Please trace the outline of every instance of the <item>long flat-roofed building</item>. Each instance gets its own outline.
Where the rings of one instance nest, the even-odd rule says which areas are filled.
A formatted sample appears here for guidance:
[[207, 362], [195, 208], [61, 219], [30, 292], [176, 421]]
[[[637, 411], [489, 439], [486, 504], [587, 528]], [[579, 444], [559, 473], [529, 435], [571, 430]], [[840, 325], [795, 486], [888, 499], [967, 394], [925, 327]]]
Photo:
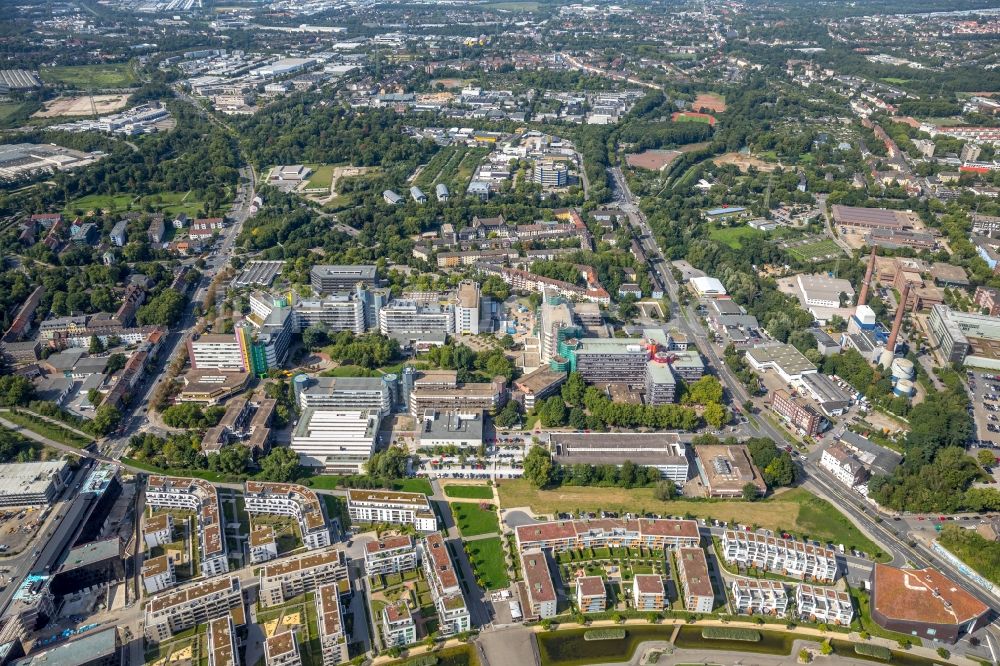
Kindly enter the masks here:
[[841, 205], [832, 205], [831, 210], [832, 217], [835, 224], [840, 226], [870, 229], [902, 230], [908, 227], [912, 227], [914, 223], [914, 215], [907, 211], [890, 210], [886, 209], [857, 207]]
[[200, 550], [200, 571], [203, 576], [214, 576], [228, 572], [229, 568], [225, 536], [223, 532], [222, 515], [216, 488], [210, 482], [196, 478], [152, 476], [148, 478], [145, 496], [147, 505], [156, 508], [179, 509], [196, 512], [198, 522], [198, 546]]
[[755, 347], [746, 351], [746, 359], [751, 367], [760, 372], [770, 369], [774, 370], [784, 382], [791, 384], [797, 384], [804, 375], [818, 372], [817, 367], [792, 345], [774, 342]]
[[331, 410], [316, 408], [305, 409], [291, 435], [291, 447], [299, 456], [302, 465], [321, 468], [328, 473], [357, 474], [362, 472], [375, 447], [381, 416], [379, 410]]
[[62, 492], [72, 473], [66, 460], [48, 462], [11, 463], [0, 465], [0, 506], [48, 505]]
[[313, 290], [319, 293], [350, 291], [354, 289], [359, 282], [372, 287], [377, 286], [377, 279], [376, 266], [372, 265], [314, 265], [310, 272], [310, 279]]
[[470, 630], [471, 626], [471, 618], [463, 594], [455, 568], [443, 536], [436, 532], [426, 536], [419, 545], [421, 559], [439, 619], [439, 633], [443, 636], [449, 636]]
[[415, 418], [420, 418], [426, 411], [459, 412], [470, 412], [476, 410], [494, 412], [504, 406], [507, 398], [506, 379], [500, 375], [491, 382], [475, 383], [458, 383], [457, 373], [453, 371], [440, 372], [424, 372], [415, 380], [409, 396], [409, 412]]
[[542, 550], [534, 549], [522, 552], [521, 559], [527, 605], [525, 606], [526, 618], [535, 619], [544, 619], [554, 617], [557, 612], [557, 598], [546, 555]]
[[678, 433], [550, 433], [549, 444], [554, 460], [563, 465], [579, 464], [600, 465], [605, 464], [622, 465], [626, 460], [638, 465], [655, 467], [663, 477], [681, 485], [688, 480], [689, 472], [688, 446], [679, 439]]
[[344, 624], [343, 611], [340, 600], [340, 592], [337, 584], [326, 584], [318, 588], [315, 595], [319, 636], [323, 659], [323, 666], [334, 666], [348, 660], [348, 643]]
[[727, 530], [723, 533], [722, 550], [726, 561], [746, 567], [752, 566], [784, 575], [823, 582], [833, 582], [838, 576], [839, 569], [834, 551], [824, 547], [813, 546], [799, 541], [765, 536], [750, 532]]
[[903, 569], [876, 563], [872, 574], [871, 609], [872, 619], [883, 628], [937, 642], [955, 643], [963, 636], [972, 633], [990, 623], [990, 608], [936, 569]]
[[365, 573], [369, 576], [399, 573], [417, 569], [418, 565], [416, 548], [413, 538], [407, 535], [395, 535], [393, 536], [386, 536], [378, 540], [370, 541], [365, 544]]
[[690, 612], [710, 613], [714, 606], [714, 591], [709, 573], [706, 555], [703, 549], [697, 548], [681, 548], [676, 551], [676, 561], [679, 580], [680, 591], [686, 610]]
[[231, 615], [227, 615], [211, 620], [208, 624], [208, 666], [239, 666], [238, 649], [234, 626]]
[[420, 493], [380, 490], [348, 489], [348, 509], [351, 520], [364, 523], [384, 523], [405, 525], [412, 524], [419, 531], [437, 531], [437, 521], [425, 494]]
[[377, 410], [384, 415], [392, 409], [393, 401], [390, 386], [380, 377], [312, 377], [303, 375], [294, 379], [296, 399], [300, 409], [317, 408], [336, 410]]
[[62, 644], [43, 650], [9, 663], [19, 666], [116, 666], [122, 662], [121, 643], [116, 627], [109, 627], [102, 630], [90, 633]]
[[304, 545], [309, 549], [318, 549], [331, 545], [330, 531], [327, 526], [322, 503], [315, 491], [297, 484], [253, 481], [246, 481], [244, 495], [247, 512], [253, 515], [280, 515], [294, 517], [298, 523]]
[[193, 583], [177, 590], [156, 595], [149, 600], [146, 606], [144, 616], [145, 635], [151, 641], [160, 642], [180, 632], [213, 619], [233, 613], [234, 622], [239, 625], [245, 624], [242, 591], [239, 578], [235, 576], [226, 576]]
[[259, 595], [262, 605], [267, 607], [279, 605], [297, 595], [313, 591], [318, 587], [330, 583], [337, 583], [348, 580], [348, 569], [346, 555], [341, 547], [335, 546], [327, 549], [284, 559], [264, 566], [261, 570]]
[[550, 549], [554, 552], [585, 548], [614, 547], [644, 547], [657, 550], [699, 546], [700, 536], [697, 523], [693, 520], [653, 519], [642, 518], [629, 520], [614, 519], [553, 521], [515, 527], [515, 533], [519, 552], [534, 549]]
[[787, 615], [788, 605], [788, 598], [786, 590], [780, 582], [766, 579], [740, 579], [732, 580], [730, 591], [730, 600], [734, 613], [749, 615], [754, 614], [783, 617]]
[[746, 445], [706, 445], [695, 448], [698, 473], [709, 497], [731, 498], [742, 497], [743, 489], [747, 484], [753, 484], [759, 494], [763, 495], [767, 490], [767, 486], [760, 471], [754, 463]]
[[802, 584], [797, 586], [796, 593], [796, 612], [800, 618], [807, 621], [848, 626], [853, 618], [854, 612], [850, 595], [846, 592], [826, 587]]

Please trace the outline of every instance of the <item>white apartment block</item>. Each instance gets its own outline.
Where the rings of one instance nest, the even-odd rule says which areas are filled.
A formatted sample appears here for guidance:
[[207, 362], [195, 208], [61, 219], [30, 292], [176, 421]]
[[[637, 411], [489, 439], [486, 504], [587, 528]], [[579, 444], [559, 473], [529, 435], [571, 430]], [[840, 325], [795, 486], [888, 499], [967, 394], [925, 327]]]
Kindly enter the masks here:
[[228, 614], [233, 611], [243, 617], [243, 604], [242, 591], [239, 578], [234, 575], [195, 583], [171, 592], [162, 593], [151, 598], [146, 605], [144, 613], [144, 629], [146, 638], [154, 642], [161, 642], [174, 635], [197, 625]]
[[667, 597], [664, 583], [662, 577], [657, 574], [636, 574], [633, 579], [632, 596], [635, 610], [644, 611], [663, 611], [667, 605]]
[[259, 598], [263, 606], [267, 607], [279, 605], [288, 599], [304, 593], [313, 591], [321, 585], [348, 580], [347, 557], [340, 547], [332, 547], [326, 550], [312, 552], [265, 565], [261, 570]]
[[416, 642], [416, 629], [412, 615], [405, 601], [400, 601], [383, 607], [381, 615], [381, 625], [383, 641], [387, 647], [405, 646]]
[[796, 608], [798, 616], [804, 620], [815, 622], [845, 626], [849, 625], [853, 618], [854, 611], [851, 599], [848, 593], [831, 588], [802, 584], [797, 586], [796, 593]]
[[237, 337], [232, 334], [204, 334], [199, 337], [188, 341], [188, 353], [192, 368], [200, 370], [205, 369], [214, 369], [236, 371], [246, 371], [244, 360], [243, 351]]
[[167, 554], [144, 560], [141, 571], [144, 587], [148, 594], [155, 594], [176, 585], [176, 575], [173, 560]]
[[734, 613], [747, 615], [756, 614], [783, 617], [787, 614], [788, 602], [788, 597], [784, 587], [780, 582], [764, 579], [736, 579], [732, 581], [730, 599]]
[[410, 536], [400, 535], [402, 536], [388, 536], [376, 541], [370, 541], [365, 544], [365, 572], [367, 576], [382, 575], [405, 572], [416, 569], [418, 565], [417, 554], [414, 541]]
[[245, 499], [247, 512], [252, 515], [277, 515], [294, 517], [298, 523], [305, 548], [312, 550], [327, 547], [332, 543], [324, 512], [322, 501], [314, 491], [298, 484], [284, 483], [271, 483], [248, 480], [245, 484]]
[[686, 610], [690, 612], [709, 613], [713, 610], [714, 602], [714, 592], [708, 568], [707, 560], [704, 550], [699, 548], [682, 548], [677, 550], [676, 560], [679, 582]]
[[455, 333], [455, 309], [453, 303], [438, 304], [434, 303], [424, 303], [396, 299], [381, 308], [379, 312], [379, 331], [384, 335], [389, 336], [395, 333]]
[[225, 537], [223, 532], [222, 515], [216, 488], [209, 482], [201, 479], [177, 477], [152, 476], [148, 478], [145, 498], [147, 505], [154, 508], [179, 509], [195, 512], [197, 516], [198, 545], [200, 552], [200, 574], [207, 577], [228, 573], [229, 567]]
[[825, 468], [839, 481], [849, 487], [853, 487], [863, 483], [867, 477], [867, 471], [862, 463], [850, 453], [847, 448], [837, 442], [824, 449], [819, 463]]
[[727, 562], [748, 567], [752, 566], [789, 576], [826, 582], [833, 582], [838, 577], [838, 567], [834, 551], [830, 549], [811, 545], [797, 541], [759, 535], [755, 533], [728, 530], [723, 533], [722, 546], [723, 554]]
[[546, 555], [542, 550], [535, 549], [524, 552], [521, 557], [522, 571], [528, 604], [527, 617], [542, 619], [554, 617], [557, 613], [557, 598]]
[[265, 660], [266, 666], [302, 666], [302, 661], [295, 630], [286, 630], [268, 637], [265, 641]]
[[172, 541], [173, 515], [165, 513], [160, 513], [146, 519], [143, 528], [143, 535], [146, 546], [151, 549], [160, 546], [166, 545]]
[[439, 619], [439, 632], [441, 636], [449, 636], [470, 630], [471, 626], [471, 619], [452, 560], [443, 537], [440, 533], [433, 533], [426, 536], [419, 545], [420, 556]]
[[239, 666], [238, 648], [232, 614], [214, 619], [208, 623], [208, 666]]
[[412, 524], [418, 531], [429, 532], [437, 530], [437, 521], [426, 496], [421, 493], [415, 493], [375, 490], [348, 489], [348, 510], [351, 521], [365, 523], [384, 523], [402, 525]]
[[318, 588], [315, 597], [320, 641], [323, 659], [323, 666], [334, 666], [348, 660], [349, 657], [339, 590], [337, 584], [327, 584]]
[[272, 526], [259, 524], [253, 525], [248, 538], [248, 545], [251, 564], [260, 564], [277, 558], [278, 554], [276, 534]]
[[457, 295], [457, 302], [455, 306], [455, 333], [461, 335], [465, 334], [474, 335], [479, 334], [480, 308], [480, 289], [478, 283], [467, 279], [459, 284]]

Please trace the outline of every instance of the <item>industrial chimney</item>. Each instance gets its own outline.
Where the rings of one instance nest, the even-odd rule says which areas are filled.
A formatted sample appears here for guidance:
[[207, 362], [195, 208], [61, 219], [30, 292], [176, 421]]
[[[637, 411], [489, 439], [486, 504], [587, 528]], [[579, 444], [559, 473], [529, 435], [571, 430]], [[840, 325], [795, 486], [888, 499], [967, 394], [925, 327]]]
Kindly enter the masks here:
[[874, 268], [877, 249], [877, 246], [873, 246], [871, 252], [865, 276], [862, 284], [861, 291], [857, 305], [866, 305], [866, 302]]
[[907, 280], [904, 286], [897, 308], [893, 325], [887, 344], [886, 348], [890, 355], [894, 353], [896, 341], [902, 324], [903, 316], [905, 312], [908, 296], [911, 285]]

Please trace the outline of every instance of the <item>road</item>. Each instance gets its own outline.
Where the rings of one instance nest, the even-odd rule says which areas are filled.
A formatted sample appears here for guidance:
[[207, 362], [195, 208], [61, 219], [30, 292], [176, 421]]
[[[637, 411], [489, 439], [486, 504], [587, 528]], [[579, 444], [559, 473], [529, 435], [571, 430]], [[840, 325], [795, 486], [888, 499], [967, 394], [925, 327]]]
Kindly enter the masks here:
[[[835, 505], [851, 519], [854, 524], [893, 555], [893, 564], [900, 565], [908, 562], [920, 567], [932, 566], [942, 571], [975, 597], [991, 608], [995, 615], [1000, 612], [1000, 600], [962, 575], [956, 568], [923, 545], [922, 541], [910, 533], [910, 528], [905, 522], [895, 523], [890, 514], [881, 514], [858, 494], [844, 487], [825, 473], [818, 463], [818, 450], [798, 460], [798, 468], [806, 488]], [[611, 171], [619, 200], [619, 208], [628, 215], [631, 224], [637, 231], [651, 265], [663, 279], [668, 288], [671, 301], [671, 317], [708, 360], [731, 397], [741, 403], [750, 398], [746, 389], [720, 360], [703, 327], [690, 307], [680, 308], [678, 296], [678, 286], [648, 225], [645, 217], [637, 204], [619, 167], [613, 167]], [[763, 418], [747, 424], [746, 430], [753, 436], [766, 436], [777, 442], [783, 442], [785, 437]], [[995, 623], [984, 633], [991, 650], [1000, 645], [1000, 630]], [[891, 529], [887, 525], [896, 525], [901, 532]]]

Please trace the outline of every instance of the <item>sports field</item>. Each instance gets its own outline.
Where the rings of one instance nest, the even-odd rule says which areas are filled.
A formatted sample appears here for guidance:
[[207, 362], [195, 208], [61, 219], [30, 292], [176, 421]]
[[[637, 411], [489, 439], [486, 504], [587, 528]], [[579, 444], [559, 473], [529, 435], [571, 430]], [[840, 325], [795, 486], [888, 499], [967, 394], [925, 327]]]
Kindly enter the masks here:
[[725, 97], [717, 93], [704, 92], [698, 94], [692, 104], [691, 108], [697, 111], [716, 112], [725, 112], [726, 108]]
[[61, 84], [83, 90], [92, 90], [96, 89], [130, 87], [136, 84], [137, 80], [129, 64], [125, 63], [111, 64], [46, 67], [40, 68], [39, 74], [43, 81], [50, 84]]
[[671, 118], [673, 122], [699, 122], [708, 124], [714, 126], [717, 120], [712, 116], [708, 114], [693, 112], [674, 112]]
[[738, 249], [742, 247], [744, 241], [749, 238], [765, 236], [765, 233], [748, 226], [714, 228], [709, 231], [709, 237], [734, 249]]

